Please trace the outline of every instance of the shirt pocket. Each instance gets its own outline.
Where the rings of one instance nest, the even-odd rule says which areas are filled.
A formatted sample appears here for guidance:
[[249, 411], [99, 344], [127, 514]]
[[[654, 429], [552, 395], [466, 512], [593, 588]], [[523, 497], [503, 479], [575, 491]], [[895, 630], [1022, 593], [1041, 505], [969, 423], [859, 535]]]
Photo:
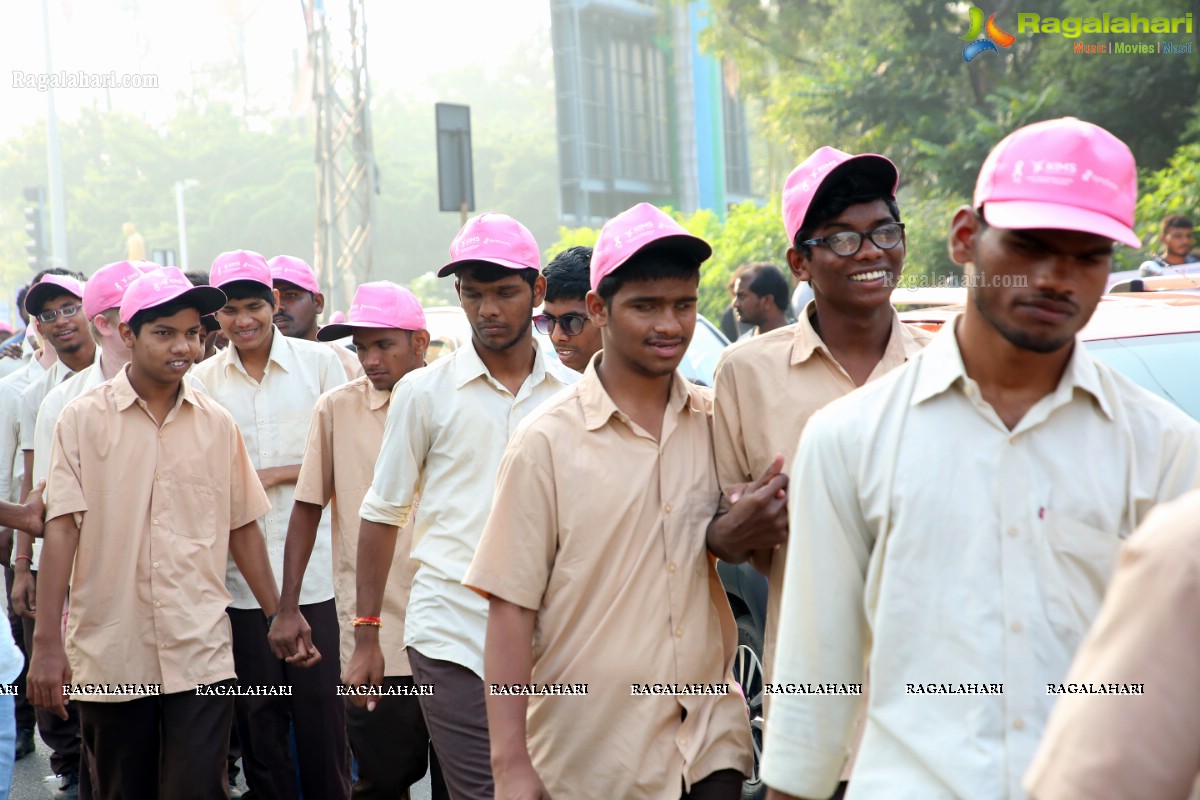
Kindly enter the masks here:
[[302, 463], [308, 436], [311, 419], [311, 411], [282, 411], [277, 414], [277, 450], [270, 457], [274, 466], [284, 466]]
[[1114, 568], [1121, 540], [1117, 532], [1103, 530], [1058, 513], [1048, 512], [1045, 521], [1045, 529], [1055, 568], [1048, 573], [1054, 577], [1052, 584], [1045, 587], [1049, 622], [1074, 646], [1090, 626], [1098, 611]]
[[209, 477], [177, 475], [162, 479], [166, 485], [167, 495], [167, 507], [165, 514], [168, 520], [168, 529], [172, 534], [203, 541], [213, 541], [218, 533], [218, 520], [216, 505], [216, 493], [209, 483]]

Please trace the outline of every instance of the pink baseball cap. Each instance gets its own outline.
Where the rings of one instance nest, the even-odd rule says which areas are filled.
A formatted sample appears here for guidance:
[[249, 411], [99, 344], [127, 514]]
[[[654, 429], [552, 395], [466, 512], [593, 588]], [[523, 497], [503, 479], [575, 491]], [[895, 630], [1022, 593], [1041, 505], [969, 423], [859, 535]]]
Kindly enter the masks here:
[[201, 316], [213, 313], [225, 305], [227, 296], [219, 289], [211, 286], [194, 286], [177, 267], [161, 267], [157, 270], [143, 274], [131, 282], [125, 292], [120, 308], [120, 319], [127, 324], [138, 312], [181, 299], [193, 300]]
[[65, 293], [73, 295], [82, 300], [85, 290], [85, 285], [70, 275], [47, 274], [25, 294], [24, 306], [27, 313], [34, 317], [41, 312], [43, 304], [52, 298]]
[[618, 269], [637, 253], [651, 246], [679, 250], [697, 259], [697, 266], [712, 255], [712, 248], [706, 241], [689, 233], [667, 213], [649, 203], [640, 203], [607, 221], [601, 230], [592, 254], [590, 264], [590, 282], [592, 290], [596, 290], [602, 279]]
[[974, 206], [989, 224], [1004, 229], [1059, 229], [1089, 233], [1109, 238], [1135, 248], [1142, 244], [1133, 230], [1137, 192], [1136, 162], [1127, 144], [1097, 125], [1069, 117], [1030, 124], [1006, 136], [988, 155], [980, 171], [974, 195]]
[[894, 198], [898, 187], [898, 169], [890, 159], [877, 154], [865, 154], [853, 155], [829, 146], [823, 146], [813, 153], [789, 174], [782, 193], [782, 214], [789, 245], [794, 242], [797, 233], [805, 228], [806, 215], [820, 191], [836, 173], [839, 178], [857, 172], [876, 182]]
[[82, 300], [83, 310], [87, 319], [91, 320], [100, 313], [120, 306], [126, 290], [130, 283], [145, 273], [135, 262], [121, 261], [106, 265], [98, 269], [86, 283]]
[[247, 250], [236, 250], [223, 253], [217, 256], [212, 265], [210, 272], [210, 281], [213, 287], [218, 287], [236, 281], [251, 281], [260, 283], [269, 288], [273, 288], [271, 269], [262, 255], [256, 252]]
[[444, 277], [473, 262], [485, 262], [516, 270], [532, 269], [540, 271], [540, 254], [538, 246], [531, 232], [522, 224], [508, 215], [488, 212], [469, 220], [454, 238], [450, 247], [451, 261], [438, 271], [438, 277]]
[[267, 261], [273, 281], [285, 281], [290, 283], [314, 294], [320, 293], [317, 277], [309, 264], [301, 259], [286, 255], [279, 255]]
[[357, 288], [345, 322], [326, 325], [318, 330], [317, 337], [319, 341], [333, 341], [352, 335], [355, 328], [421, 330], [426, 327], [425, 314], [416, 296], [407, 289], [387, 280], [362, 284]]

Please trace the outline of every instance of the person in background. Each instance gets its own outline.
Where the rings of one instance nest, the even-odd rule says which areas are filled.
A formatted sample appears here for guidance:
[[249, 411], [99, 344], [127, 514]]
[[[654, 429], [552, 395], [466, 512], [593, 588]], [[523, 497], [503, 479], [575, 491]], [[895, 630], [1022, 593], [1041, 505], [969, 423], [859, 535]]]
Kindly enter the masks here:
[[1191, 253], [1195, 245], [1193, 220], [1180, 214], [1170, 214], [1162, 219], [1160, 224], [1159, 251], [1139, 266], [1139, 274], [1144, 277], [1172, 274], [1176, 272], [1187, 272], [1185, 265], [1196, 263], [1198, 259]]
[[740, 335], [739, 340], [746, 339], [783, 327], [790, 322], [788, 284], [779, 268], [769, 263], [753, 263], [747, 265], [735, 282], [733, 307], [739, 323], [752, 325], [753, 329]]
[[539, 332], [549, 337], [560, 360], [566, 366], [581, 373], [601, 345], [600, 331], [588, 318], [585, 300], [589, 287], [589, 270], [592, 248], [584, 246], [574, 246], [556, 255], [542, 271], [546, 281], [546, 291], [542, 313], [534, 317], [534, 325]]
[[[214, 314], [203, 315], [201, 322], [204, 328], [202, 339], [202, 347], [201, 356], [197, 362], [199, 363], [213, 356], [218, 350], [222, 350], [228, 346], [228, 341], [222, 332]], [[208, 273], [201, 270], [189, 270], [184, 273], [188, 280], [195, 286], [210, 286]]]
[[[319, 326], [317, 321], [325, 306], [325, 297], [320, 291], [316, 275], [310, 266], [301, 259], [281, 254], [268, 261], [274, 287], [280, 296], [274, 319], [276, 327], [286, 336], [314, 341], [318, 341]], [[351, 350], [329, 340], [327, 340], [344, 367], [349, 381], [359, 377], [363, 374], [359, 361]]]
[[737, 341], [743, 333], [751, 329], [751, 325], [739, 323], [733, 305], [736, 282], [745, 268], [744, 264], [735, 269], [729, 279], [726, 286], [730, 302], [721, 315], [718, 326], [727, 339], [731, 342]]

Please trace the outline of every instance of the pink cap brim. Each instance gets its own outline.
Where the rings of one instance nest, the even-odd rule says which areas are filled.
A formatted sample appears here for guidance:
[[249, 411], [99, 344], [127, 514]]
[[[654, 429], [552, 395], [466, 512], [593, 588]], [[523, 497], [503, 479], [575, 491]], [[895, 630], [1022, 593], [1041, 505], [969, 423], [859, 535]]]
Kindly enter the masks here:
[[986, 201], [983, 206], [983, 215], [988, 224], [1001, 228], [1018, 230], [1031, 229], [1059, 229], [1088, 233], [1109, 238], [1131, 247], [1141, 247], [1141, 241], [1134, 231], [1107, 215], [1077, 207], [1045, 202], [1026, 200]]
[[462, 268], [476, 264], [483, 263], [488, 263], [515, 270], [538, 269], [529, 265], [494, 257], [486, 258], [472, 258], [451, 262], [442, 267], [437, 274], [438, 277], [445, 277], [455, 273]]
[[332, 323], [321, 327], [317, 333], [317, 339], [324, 342], [337, 340], [353, 335], [355, 329], [392, 330], [414, 331], [418, 329], [404, 328], [393, 325], [389, 325], [366, 322], [358, 322], [354, 323]]

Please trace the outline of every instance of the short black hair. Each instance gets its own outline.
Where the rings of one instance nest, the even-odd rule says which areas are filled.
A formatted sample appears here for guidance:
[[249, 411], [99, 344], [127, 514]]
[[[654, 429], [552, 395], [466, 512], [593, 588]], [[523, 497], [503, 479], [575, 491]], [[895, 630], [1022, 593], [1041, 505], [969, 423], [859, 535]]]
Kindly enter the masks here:
[[883, 200], [896, 222], [902, 221], [899, 208], [889, 189], [864, 173], [850, 173], [827, 188], [822, 187], [805, 215], [804, 223], [791, 244], [807, 258], [812, 257], [811, 248], [800, 243], [813, 238], [812, 233], [823, 224], [835, 218], [854, 205]]
[[209, 275], [205, 272], [201, 270], [190, 270], [183, 273], [185, 276], [193, 286], [206, 286], [211, 285], [210, 282]]
[[586, 246], [573, 246], [557, 254], [544, 269], [542, 273], [546, 279], [546, 289], [545, 300], [551, 302], [561, 299], [572, 300], [583, 300], [590, 288], [590, 264], [593, 248]]
[[780, 310], [786, 310], [789, 304], [790, 292], [787, 282], [780, 269], [771, 263], [753, 264], [743, 275], [743, 285], [745, 285], [745, 273], [753, 276], [747, 288], [757, 296], [770, 296]]
[[1164, 236], [1169, 229], [1192, 229], [1195, 227], [1191, 219], [1181, 214], [1171, 214], [1163, 218], [1161, 225], [1161, 232]]
[[615, 271], [604, 277], [599, 283], [596, 292], [611, 310], [611, 300], [626, 283], [670, 279], [699, 278], [700, 262], [696, 258], [669, 246], [645, 248], [630, 258]]
[[135, 337], [139, 336], [143, 326], [158, 319], [175, 315], [181, 311], [190, 308], [202, 313], [200, 307], [195, 299], [181, 298], [156, 306], [140, 310], [129, 320], [128, 324]]
[[536, 269], [530, 268], [515, 270], [485, 261], [473, 261], [465, 263], [454, 272], [456, 281], [465, 274], [474, 280], [484, 283], [493, 283], [515, 274], [519, 275], [529, 286], [532, 291], [540, 272]]
[[48, 275], [69, 276], [81, 282], [86, 282], [86, 277], [80, 272], [58, 267], [52, 267], [40, 271], [35, 274], [29, 285], [31, 287], [41, 281], [44, 276]]
[[16, 305], [20, 313], [25, 313], [25, 299], [31, 287], [29, 284], [18, 288], [16, 295]]
[[260, 299], [268, 303], [274, 308], [276, 304], [274, 289], [254, 280], [237, 280], [224, 284], [219, 288], [226, 294], [227, 300], [237, 300]]

